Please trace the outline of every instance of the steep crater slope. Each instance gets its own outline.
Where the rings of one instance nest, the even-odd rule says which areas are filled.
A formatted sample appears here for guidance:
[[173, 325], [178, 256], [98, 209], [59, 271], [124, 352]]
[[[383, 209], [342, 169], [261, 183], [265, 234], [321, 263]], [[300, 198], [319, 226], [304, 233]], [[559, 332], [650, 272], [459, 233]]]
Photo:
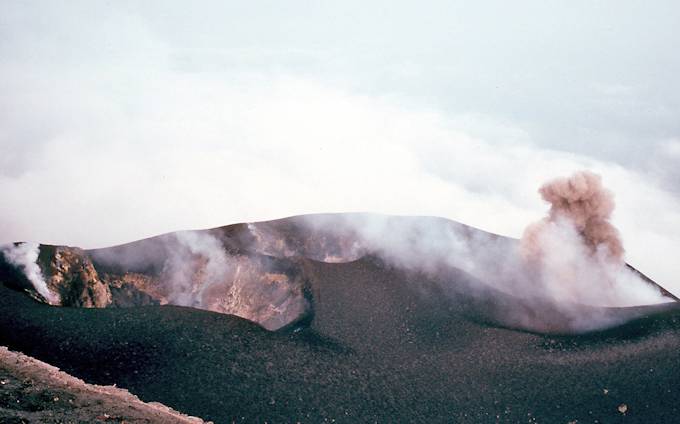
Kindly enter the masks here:
[[[566, 332], [614, 325], [625, 321], [634, 309], [592, 308], [564, 303], [556, 305], [551, 300], [513, 296], [513, 285], [530, 284], [502, 271], [507, 262], [515, 260], [518, 241], [484, 232], [446, 219], [430, 217], [399, 217], [365, 214], [323, 214], [294, 217], [258, 223], [238, 224], [206, 230], [171, 233], [110, 248], [85, 250], [73, 247], [44, 245], [36, 246], [39, 271], [51, 296], [47, 298], [27, 276], [26, 270], [0, 256], [0, 279], [7, 284], [25, 290], [36, 299], [55, 305], [92, 308], [121, 307], [171, 304], [235, 315], [255, 322], [270, 330], [309, 322], [329, 305], [338, 304], [358, 291], [352, 284], [359, 280], [338, 276], [337, 281], [318, 271], [317, 263], [340, 264], [367, 260], [382, 264], [381, 274], [373, 276], [373, 281], [397, 280], [393, 274], [405, 273], [414, 276], [412, 287], [383, 286], [388, 295], [417, 300], [445, 316], [456, 311], [491, 323], [535, 331]], [[665, 295], [673, 296], [640, 274], [646, 283]], [[371, 301], [376, 292], [351, 301]]]
[[[480, 316], [468, 313], [486, 310], [489, 298], [460, 297], [454, 304], [435, 282], [418, 273], [407, 273], [372, 256], [348, 263], [328, 263], [306, 260], [302, 263], [313, 293], [315, 317], [308, 325], [272, 332], [235, 316], [176, 306], [120, 308], [57, 308], [36, 302], [21, 293], [0, 286], [0, 343], [41, 359], [91, 383], [122, 386], [146, 401], [159, 401], [178, 410], [218, 422], [390, 422], [396, 419], [407, 422], [527, 422], [529, 416], [539, 422], [672, 422], [678, 413], [676, 389], [680, 380], [677, 351], [680, 326], [679, 310], [649, 311], [619, 328], [576, 336], [544, 335], [489, 326]], [[625, 416], [617, 407], [626, 404]]]

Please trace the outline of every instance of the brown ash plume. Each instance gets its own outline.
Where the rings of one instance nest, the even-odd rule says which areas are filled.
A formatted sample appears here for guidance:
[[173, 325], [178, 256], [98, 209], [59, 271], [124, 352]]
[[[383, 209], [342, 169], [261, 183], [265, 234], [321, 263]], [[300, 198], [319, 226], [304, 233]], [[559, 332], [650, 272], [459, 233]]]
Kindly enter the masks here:
[[525, 231], [522, 241], [522, 251], [527, 259], [537, 259], [542, 253], [541, 235], [550, 225], [561, 221], [565, 221], [571, 224], [592, 253], [616, 262], [623, 262], [624, 248], [618, 231], [610, 222], [611, 215], [615, 207], [613, 194], [602, 185], [601, 176], [588, 171], [580, 171], [567, 178], [557, 178], [543, 185], [539, 190], [543, 199], [551, 204], [548, 217], [529, 226]]

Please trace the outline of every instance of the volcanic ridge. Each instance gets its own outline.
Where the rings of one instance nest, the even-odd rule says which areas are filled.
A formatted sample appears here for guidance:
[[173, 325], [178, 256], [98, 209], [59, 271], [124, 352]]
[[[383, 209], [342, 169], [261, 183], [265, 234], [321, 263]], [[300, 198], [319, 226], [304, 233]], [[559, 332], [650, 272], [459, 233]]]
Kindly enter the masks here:
[[89, 250], [63, 246], [16, 244], [38, 268], [3, 255], [0, 278], [6, 287], [0, 297], [0, 343], [47, 362], [89, 383], [122, 386], [146, 401], [158, 401], [182, 412], [217, 422], [423, 421], [490, 422], [616, 422], [622, 420], [642, 422], [677, 416], [680, 365], [676, 350], [680, 340], [678, 307], [671, 294], [627, 265], [623, 267], [661, 301], [644, 306], [606, 306], [558, 300], [540, 287], [541, 272], [533, 276], [521, 258], [521, 243], [441, 218], [384, 216], [367, 214], [324, 214], [168, 234], [110, 248]]

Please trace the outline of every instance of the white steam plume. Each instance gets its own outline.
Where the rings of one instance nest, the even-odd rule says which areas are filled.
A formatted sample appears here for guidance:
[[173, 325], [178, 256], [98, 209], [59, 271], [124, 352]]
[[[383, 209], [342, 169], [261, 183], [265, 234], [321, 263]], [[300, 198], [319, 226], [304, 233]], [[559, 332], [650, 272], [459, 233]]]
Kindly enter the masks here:
[[231, 267], [230, 262], [219, 240], [210, 235], [199, 232], [189, 231], [184, 231], [173, 234], [176, 243], [171, 243], [170, 256], [164, 265], [163, 274], [170, 285], [169, 292], [171, 303], [184, 306], [203, 306], [203, 294], [205, 290], [216, 284], [224, 284]]
[[36, 291], [50, 304], [56, 304], [58, 299], [48, 288], [37, 262], [39, 254], [39, 245], [35, 243], [19, 243], [0, 246], [0, 251], [8, 262], [20, 269], [31, 283]]

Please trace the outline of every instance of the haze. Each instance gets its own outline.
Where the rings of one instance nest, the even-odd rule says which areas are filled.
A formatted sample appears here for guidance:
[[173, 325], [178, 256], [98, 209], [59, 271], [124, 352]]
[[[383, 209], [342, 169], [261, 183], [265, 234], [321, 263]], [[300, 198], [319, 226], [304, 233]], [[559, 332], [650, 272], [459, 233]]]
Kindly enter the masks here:
[[193, 2], [85, 2], [2, 2], [0, 14], [0, 242], [27, 241], [96, 247], [120, 243], [170, 231], [318, 212], [366, 211], [411, 215], [438, 215], [516, 238], [528, 224], [541, 218], [547, 209], [536, 189], [546, 180], [584, 169], [600, 174], [604, 185], [617, 195], [613, 223], [621, 230], [627, 261], [678, 295], [680, 289], [680, 91], [676, 79], [680, 72], [680, 7], [674, 2], [512, 2], [370, 2]]

